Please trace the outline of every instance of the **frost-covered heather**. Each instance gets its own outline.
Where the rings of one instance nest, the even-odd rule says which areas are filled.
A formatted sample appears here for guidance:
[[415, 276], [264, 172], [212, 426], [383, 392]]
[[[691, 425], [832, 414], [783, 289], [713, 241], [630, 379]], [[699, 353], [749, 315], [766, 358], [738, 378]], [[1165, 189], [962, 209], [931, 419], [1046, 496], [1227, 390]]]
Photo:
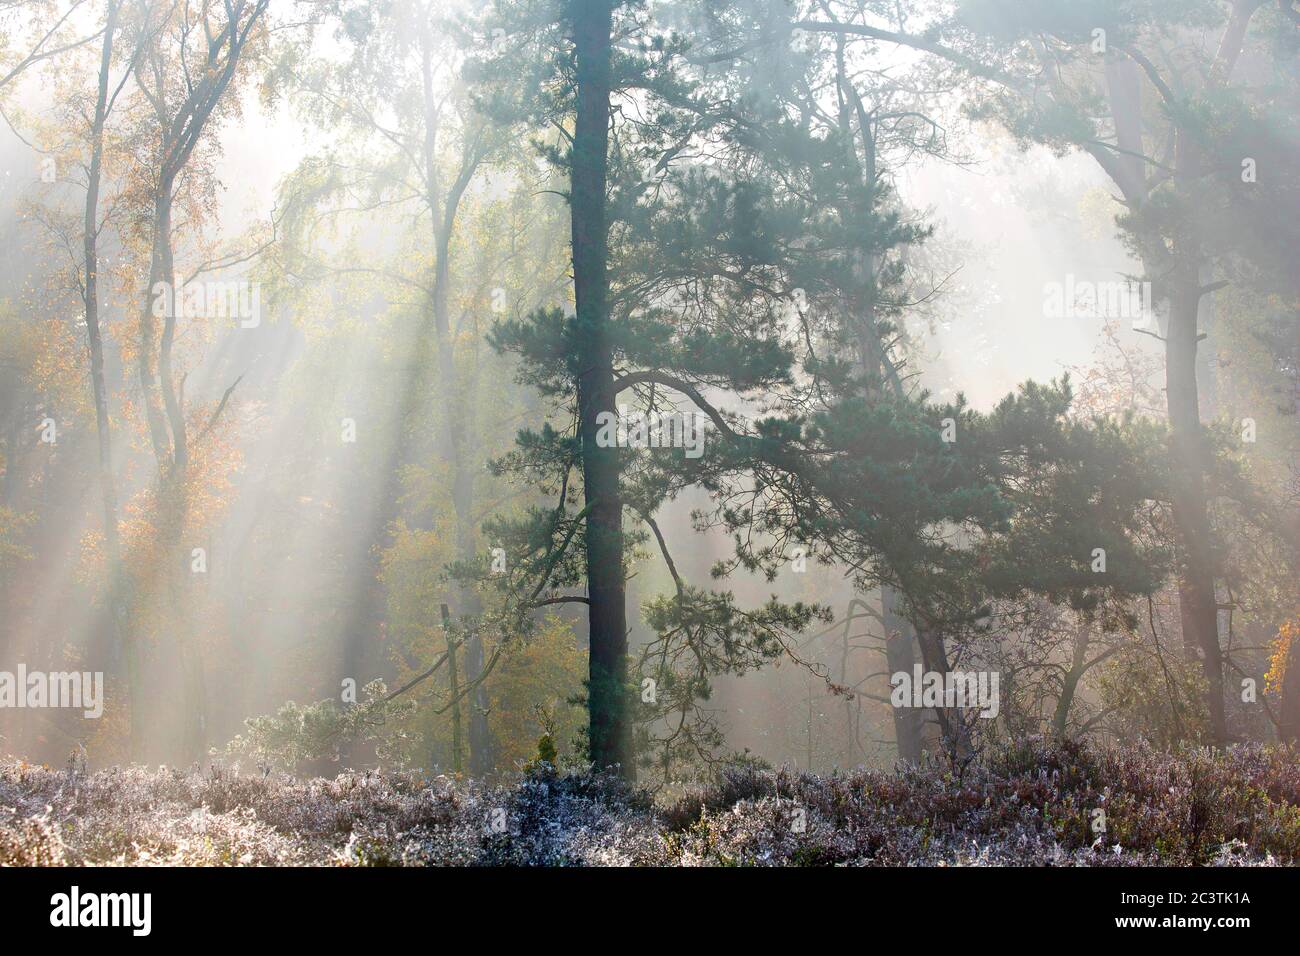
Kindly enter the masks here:
[[[223, 768], [189, 772], [117, 768], [88, 775], [9, 761], [0, 765], [0, 864], [407, 865], [978, 865], [1293, 864], [1300, 861], [1300, 761], [1294, 751], [1248, 747], [1217, 755], [1198, 750], [1172, 756], [1142, 747], [1099, 749], [1034, 741], [1000, 753], [956, 778], [940, 768], [818, 776], [788, 771], [728, 770], [718, 782], [663, 806], [607, 777], [541, 771], [507, 788], [400, 773], [344, 773], [328, 781], [242, 775]], [[1105, 833], [1094, 829], [1098, 808], [1105, 811]]]

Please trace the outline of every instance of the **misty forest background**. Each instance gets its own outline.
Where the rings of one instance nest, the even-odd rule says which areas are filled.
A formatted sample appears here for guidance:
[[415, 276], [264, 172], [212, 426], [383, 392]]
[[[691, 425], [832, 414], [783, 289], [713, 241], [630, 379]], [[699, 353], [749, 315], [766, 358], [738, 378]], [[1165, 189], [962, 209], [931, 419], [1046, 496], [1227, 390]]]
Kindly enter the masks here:
[[[350, 766], [509, 776], [534, 761], [619, 767], [651, 787], [679, 784], [737, 760], [817, 770], [938, 761], [960, 768], [995, 746], [1041, 735], [1107, 744], [1284, 744], [1300, 737], [1300, 603], [1297, 599], [1297, 400], [1300, 396], [1300, 11], [1291, 0], [433, 0], [0, 0], [0, 669], [105, 671], [106, 709], [0, 711], [0, 751], [53, 765], [229, 761], [313, 774]], [[1000, 713], [891, 707], [889, 674], [983, 670], [1000, 675]], [[596, 416], [623, 406], [706, 417], [705, 450], [603, 448]], [[1050, 307], [1060, 289], [1148, 281], [1154, 318], [1116, 314], [1102, 297]], [[241, 292], [250, 311], [155, 309], [158, 282]]]

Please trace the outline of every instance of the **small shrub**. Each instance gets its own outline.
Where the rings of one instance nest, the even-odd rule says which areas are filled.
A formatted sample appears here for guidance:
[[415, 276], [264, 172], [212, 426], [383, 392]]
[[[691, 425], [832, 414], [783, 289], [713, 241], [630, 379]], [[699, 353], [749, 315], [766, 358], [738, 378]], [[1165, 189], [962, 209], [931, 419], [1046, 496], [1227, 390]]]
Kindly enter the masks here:
[[[304, 781], [274, 771], [242, 775], [236, 767], [215, 766], [206, 772], [126, 767], [89, 774], [0, 761], [0, 865], [566, 865], [796, 865], [1264, 865], [1300, 863], [1300, 771], [1294, 750], [1256, 746], [1169, 753], [1140, 745], [1111, 748], [1035, 739], [990, 754], [957, 779], [939, 766], [817, 775], [745, 764], [725, 767], [711, 785], [694, 787], [664, 807], [615, 776], [557, 769], [540, 744], [537, 764], [512, 785], [489, 786], [477, 781], [407, 772], [352, 772]], [[1104, 810], [1105, 829], [1093, 829], [1096, 810]]]

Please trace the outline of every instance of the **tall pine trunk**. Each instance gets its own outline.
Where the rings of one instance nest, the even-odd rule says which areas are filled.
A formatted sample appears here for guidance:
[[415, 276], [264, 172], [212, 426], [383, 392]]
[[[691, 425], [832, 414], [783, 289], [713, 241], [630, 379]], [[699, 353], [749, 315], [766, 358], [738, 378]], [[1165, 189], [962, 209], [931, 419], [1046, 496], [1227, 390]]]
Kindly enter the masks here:
[[[873, 255], [855, 253], [854, 272], [858, 287], [847, 301], [845, 320], [856, 336], [857, 370], [862, 380], [865, 399], [876, 404], [887, 395], [904, 397], [901, 379], [881, 339], [876, 310], [876, 287], [878, 263]], [[840, 208], [845, 222], [866, 218], [875, 200], [877, 173], [877, 149], [868, 115], [848, 75], [842, 42], [837, 52], [837, 81], [840, 91], [839, 125], [844, 138], [847, 166], [853, 171], [856, 199]], [[902, 672], [911, 675], [917, 658], [916, 627], [899, 613], [902, 600], [898, 590], [886, 583], [881, 585], [881, 621], [885, 634], [886, 664], [890, 674]], [[898, 759], [916, 765], [923, 756], [924, 713], [920, 708], [893, 707], [893, 717]], [[858, 135], [862, 144], [859, 157], [853, 131], [853, 116], [858, 117]]]
[[1182, 267], [1171, 290], [1171, 306], [1166, 342], [1166, 386], [1172, 458], [1173, 515], [1181, 547], [1182, 572], [1179, 583], [1180, 609], [1183, 641], [1198, 647], [1206, 683], [1206, 702], [1212, 740], [1221, 747], [1228, 742], [1224, 699], [1223, 656], [1219, 641], [1213, 558], [1213, 544], [1205, 482], [1206, 458], [1200, 418], [1196, 378], [1199, 302], [1202, 294], [1196, 270]]
[[[453, 501], [456, 517], [457, 553], [461, 561], [471, 561], [476, 552], [476, 527], [474, 517], [474, 486], [475, 464], [466, 446], [465, 435], [474, 433], [474, 398], [478, 390], [478, 374], [477, 355], [473, 354], [467, 362], [467, 374], [463, 383], [465, 398], [461, 440], [456, 451], [453, 480]], [[469, 711], [468, 720], [469, 770], [473, 776], [481, 776], [493, 770], [494, 756], [488, 719], [489, 701], [484, 677], [485, 657], [481, 631], [476, 621], [466, 634], [465, 659], [466, 679], [475, 685], [468, 699]], [[458, 588], [461, 614], [475, 618], [482, 613], [482, 605], [477, 592], [471, 586]]]
[[[1219, 641], [1212, 536], [1205, 479], [1208, 464], [1203, 435], [1197, 377], [1200, 303], [1205, 291], [1201, 283], [1202, 249], [1196, 236], [1182, 236], [1171, 250], [1160, 233], [1141, 235], [1143, 269], [1149, 277], [1164, 277], [1170, 309], [1165, 341], [1167, 414], [1169, 423], [1172, 490], [1172, 515], [1179, 546], [1179, 600], [1183, 648], [1189, 658], [1198, 652], [1206, 682], [1205, 701], [1213, 742], [1220, 747], [1228, 742], [1224, 695], [1224, 660]], [[1131, 81], [1123, 81], [1119, 68], [1111, 68], [1110, 106], [1118, 130], [1128, 130], [1124, 138], [1130, 141], [1141, 127], [1140, 94]], [[1175, 127], [1175, 180], [1184, 196], [1192, 195], [1203, 173], [1201, 157], [1191, 135], [1183, 127]], [[1148, 201], [1150, 187], [1140, 169], [1127, 160], [1107, 168], [1131, 207], [1140, 207]], [[1216, 60], [1216, 71], [1229, 70], [1245, 28], [1236, 23], [1243, 15], [1248, 21], [1251, 2], [1236, 7]], [[1130, 74], [1135, 67], [1127, 63], [1123, 71]]]
[[618, 449], [597, 446], [597, 417], [603, 412], [616, 413], [608, 312], [606, 197], [612, 10], [609, 0], [572, 0], [570, 7], [576, 62], [576, 111], [571, 170], [571, 228], [580, 372], [576, 382], [585, 502], [588, 510], [585, 529], [586, 565], [589, 605], [589, 675], [588, 698], [590, 759], [599, 770], [617, 765], [626, 779], [634, 779], [627, 695], [627, 637]]

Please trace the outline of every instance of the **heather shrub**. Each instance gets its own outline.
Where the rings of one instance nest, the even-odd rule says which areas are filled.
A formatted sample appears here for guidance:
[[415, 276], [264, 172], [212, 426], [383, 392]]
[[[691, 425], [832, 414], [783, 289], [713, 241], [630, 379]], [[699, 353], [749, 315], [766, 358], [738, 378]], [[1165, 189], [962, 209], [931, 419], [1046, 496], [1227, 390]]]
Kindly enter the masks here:
[[1300, 863], [1300, 771], [1294, 750], [1248, 746], [1216, 752], [1194, 748], [1172, 753], [1137, 744], [1115, 749], [1033, 738], [989, 753], [958, 775], [941, 765], [815, 774], [743, 764], [722, 768], [715, 781], [661, 802], [611, 775], [563, 771], [543, 760], [508, 786], [414, 772], [348, 771], [331, 778], [299, 779], [264, 768], [250, 775], [220, 764], [204, 769], [118, 767], [93, 773], [0, 761], [0, 863], [8, 865], [495, 865], [499, 866], [642, 865], [1251, 865]]
[[62, 840], [44, 815], [30, 816], [16, 820], [14, 811], [4, 808], [0, 812], [0, 866], [57, 866], [68, 862]]

